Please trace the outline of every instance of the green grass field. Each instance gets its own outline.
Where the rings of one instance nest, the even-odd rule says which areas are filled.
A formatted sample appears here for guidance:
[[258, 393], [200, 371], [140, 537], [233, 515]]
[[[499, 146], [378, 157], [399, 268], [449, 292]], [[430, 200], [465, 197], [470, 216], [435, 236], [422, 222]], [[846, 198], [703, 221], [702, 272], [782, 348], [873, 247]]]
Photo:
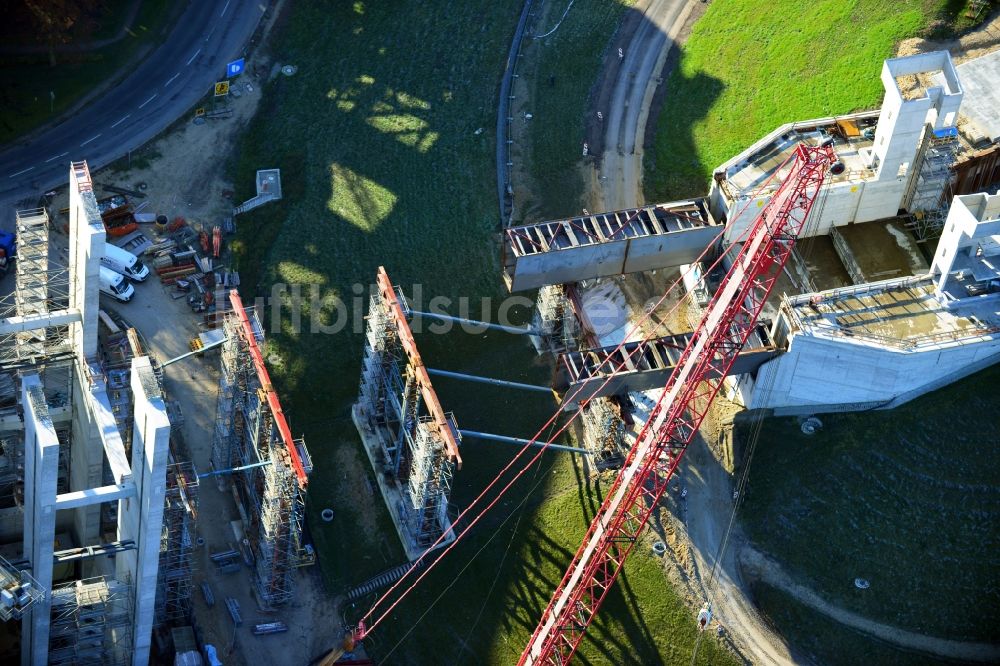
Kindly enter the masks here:
[[[790, 574], [829, 601], [868, 618], [914, 632], [958, 640], [994, 640], [1000, 612], [1000, 592], [995, 575], [1000, 568], [1000, 534], [995, 528], [1000, 515], [1000, 430], [995, 419], [987, 417], [1000, 411], [1000, 394], [994, 389], [1000, 379], [1000, 367], [994, 367], [891, 411], [821, 416], [825, 427], [812, 437], [801, 434], [796, 419], [771, 419], [765, 423], [753, 461], [742, 518], [757, 547], [781, 561]], [[809, 636], [815, 629], [786, 623], [792, 637]], [[870, 589], [859, 590], [852, 584], [856, 576], [870, 580]], [[764, 600], [764, 612], [781, 614]], [[968, 613], [942, 611], [962, 608], [976, 611]]]
[[[635, 0], [577, 0], [556, 31], [550, 36], [540, 40], [530, 62], [523, 65], [521, 74], [529, 77], [532, 120], [530, 130], [530, 172], [540, 199], [526, 203], [525, 208], [532, 209], [536, 218], [549, 219], [569, 216], [579, 212], [585, 185], [579, 168], [582, 162], [581, 146], [584, 139], [584, 116], [590, 91], [600, 70], [604, 53], [612, 37], [612, 27], [617, 25]], [[544, 34], [555, 26], [566, 6], [565, 0], [560, 0], [552, 4], [546, 21], [536, 26], [536, 34]], [[549, 76], [556, 76], [554, 85], [550, 84]]]
[[[486, 313], [497, 310], [500, 298], [493, 132], [474, 133], [494, 126], [499, 78], [522, 2], [471, 0], [434, 11], [416, 0], [387, 6], [371, 3], [293, 4], [271, 49], [300, 68], [295, 77], [280, 77], [265, 87], [262, 106], [234, 160], [234, 183], [252, 183], [255, 168], [281, 167], [285, 199], [240, 216], [236, 250], [245, 291], [267, 294], [274, 282], [318, 284], [324, 296], [354, 297], [353, 285], [371, 283], [380, 263], [411, 297], [419, 283], [425, 304], [433, 295], [456, 299], [449, 311], [460, 313], [459, 297], [469, 297], [473, 317], [482, 318], [481, 299], [490, 298]], [[508, 663], [520, 651], [578, 543], [598, 499], [567, 456], [547, 457], [545, 472], [530, 472], [502, 503], [365, 644], [384, 663], [441, 664]], [[269, 337], [268, 350], [293, 432], [303, 433], [315, 463], [307, 509], [311, 516], [330, 505], [337, 509], [333, 523], [309, 520], [329, 591], [336, 594], [401, 561], [401, 552], [379, 495], [372, 495], [365, 480], [371, 473], [348, 413], [357, 391], [362, 338], [356, 333], [310, 334], [308, 302], [303, 313], [306, 330], [297, 333], [286, 315], [280, 332]], [[615, 591], [583, 651], [580, 663], [690, 663], [694, 617], [671, 593], [658, 561], [643, 547], [628, 565], [624, 585]], [[548, 382], [550, 369], [537, 361], [527, 341], [500, 333], [416, 335], [428, 366], [536, 383]], [[441, 379], [434, 382], [445, 408], [455, 412], [461, 427], [529, 437], [555, 408], [550, 399]], [[453, 505], [464, 508], [517, 450], [511, 447], [468, 440], [463, 445], [464, 468], [454, 477]], [[731, 664], [712, 640], [702, 642], [701, 663]], [[491, 537], [492, 541], [462, 574], [463, 567]], [[440, 594], [444, 595], [420, 622], [421, 616]]]
[[668, 81], [667, 98], [658, 120], [654, 149], [647, 152], [643, 188], [648, 200], [662, 201], [706, 194], [713, 169], [782, 123], [846, 113], [877, 106], [882, 100], [881, 64], [900, 40], [929, 31], [934, 23], [937, 33], [950, 33], [950, 26], [963, 27], [966, 21], [959, 11], [966, 3], [961, 0], [779, 0], [763, 3], [756, 0], [714, 0], [694, 28]]
[[[163, 33], [183, 5], [160, 0], [143, 0], [132, 30], [133, 35], [127, 35], [120, 41], [92, 52], [57, 54], [55, 67], [51, 66], [48, 53], [24, 55], [0, 55], [0, 73], [4, 81], [0, 94], [0, 144], [10, 141], [55, 118], [70, 108], [97, 85], [113, 77], [143, 49], [150, 50], [163, 39]], [[113, 37], [123, 23], [115, 18], [116, 11], [123, 11], [126, 3], [117, 1], [109, 4], [107, 17], [102, 18], [98, 31], [80, 36], [87, 41]]]

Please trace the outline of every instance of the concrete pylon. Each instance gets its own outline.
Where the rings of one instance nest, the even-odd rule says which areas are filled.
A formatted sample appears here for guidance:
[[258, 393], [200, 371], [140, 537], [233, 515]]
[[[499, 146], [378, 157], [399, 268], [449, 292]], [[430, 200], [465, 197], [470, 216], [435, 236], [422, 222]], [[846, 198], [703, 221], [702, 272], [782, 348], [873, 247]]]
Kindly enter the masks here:
[[144, 666], [149, 662], [157, 587], [157, 581], [169, 446], [170, 427], [165, 404], [148, 357], [137, 357], [132, 360], [131, 387], [133, 392], [134, 418], [132, 446], [132, 472], [136, 487], [137, 501], [119, 501], [118, 523], [119, 539], [133, 539], [137, 550], [120, 553], [116, 559], [116, 575], [119, 580], [130, 579], [133, 584], [133, 665]]
[[25, 452], [24, 542], [24, 557], [32, 564], [34, 577], [45, 596], [22, 622], [22, 666], [46, 663], [48, 652], [55, 527], [59, 448], [59, 442], [49, 414], [40, 378], [35, 373], [22, 377], [21, 402], [24, 412]]
[[98, 340], [99, 280], [100, 260], [103, 256], [106, 233], [93, 190], [88, 169], [85, 162], [71, 163], [69, 180], [70, 252], [70, 308], [80, 311], [81, 321], [71, 324], [71, 333], [74, 349], [85, 359], [93, 358], [97, 352]]

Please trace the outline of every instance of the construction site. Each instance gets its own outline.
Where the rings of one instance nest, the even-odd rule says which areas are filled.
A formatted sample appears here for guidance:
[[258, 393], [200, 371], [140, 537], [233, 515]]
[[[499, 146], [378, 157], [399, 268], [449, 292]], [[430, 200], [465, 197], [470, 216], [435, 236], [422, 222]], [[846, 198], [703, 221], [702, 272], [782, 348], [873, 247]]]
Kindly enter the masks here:
[[[783, 124], [715, 168], [703, 196], [500, 227], [495, 268], [509, 296], [528, 295], [528, 324], [482, 321], [428, 307], [382, 264], [364, 283], [356, 375], [328, 378], [355, 396], [347, 418], [356, 430], [368, 500], [389, 518], [379, 523], [380, 553], [403, 553], [379, 574], [347, 589], [324, 588], [318, 570], [328, 564], [310, 531], [325, 530], [326, 538], [360, 538], [353, 530], [328, 536], [342, 507], [319, 505], [309, 496], [314, 461], [271, 376], [289, 358], [267, 344], [266, 332], [282, 335], [281, 303], [258, 298], [266, 285], [244, 285], [229, 254], [240, 215], [295, 194], [280, 168], [257, 170], [254, 196], [240, 204], [229, 192], [216, 224], [178, 214], [180, 207], [143, 202], [146, 187], [122, 188], [93, 177], [85, 160], [68, 162], [68, 185], [21, 201], [0, 237], [0, 653], [7, 664], [374, 664], [398, 607], [483, 519], [518, 499], [515, 485], [545, 455], [568, 457], [586, 493], [597, 478], [604, 486], [526, 641], [513, 646], [519, 665], [572, 662], [634, 551], [649, 551], [659, 564], [685, 539], [694, 554], [685, 563], [698, 598], [688, 624], [747, 663], [809, 663], [762, 618], [740, 580], [742, 570], [768, 568], [766, 557], [728, 549], [750, 466], [741, 471], [731, 437], [734, 423], [752, 430], [771, 417], [792, 417], [807, 437], [824, 428], [821, 415], [894, 409], [1000, 362], [1000, 125], [995, 110], [1000, 50], [956, 66], [947, 50], [891, 58], [863, 76], [881, 79], [885, 98], [878, 109]], [[426, 328], [418, 320], [471, 326], [530, 342], [529, 354], [509, 354], [510, 367], [533, 364], [551, 370], [549, 383], [512, 380], [432, 367], [421, 353]], [[465, 427], [476, 415], [452, 408], [435, 381], [459, 382], [476, 405], [483, 387], [534, 396], [553, 416], [523, 438]], [[1000, 661], [995, 642], [953, 640], [928, 646], [862, 626], [859, 631], [920, 655], [980, 663]], [[485, 441], [510, 454], [501, 471], [456, 503], [453, 490]], [[683, 473], [685, 455], [709, 457], [719, 483], [705, 481], [700, 489]], [[685, 511], [712, 511], [717, 530], [688, 527]], [[681, 536], [663, 531], [661, 508], [673, 512]], [[322, 483], [347, 483], [348, 470], [335, 469]]]
[[[996, 147], [984, 150], [956, 131], [960, 113], [982, 113], [983, 97], [964, 101], [963, 79], [976, 80], [991, 64], [970, 62], [961, 76], [946, 51], [886, 60], [880, 73], [886, 95], [881, 110], [785, 124], [718, 168], [707, 197], [511, 227], [502, 231], [502, 277], [510, 292], [539, 290], [531, 328], [506, 332], [530, 335], [539, 353], [554, 356], [563, 420], [554, 435], [570, 430], [579, 448], [536, 437], [509, 442], [523, 445], [505, 470], [530, 467], [540, 449], [578, 454], [586, 470], [618, 470], [597, 515], [518, 663], [567, 664], [633, 548], [717, 398], [735, 406], [744, 420], [776, 415], [800, 415], [803, 433], [823, 427], [816, 413], [892, 408], [1000, 361], [1000, 273], [995, 262], [1000, 196], [982, 191], [998, 179]], [[426, 369], [407, 321], [418, 315], [380, 267], [377, 294], [371, 297], [355, 422], [412, 568], [402, 568], [365, 589], [391, 586], [357, 622], [357, 639], [375, 631], [393, 605], [424, 577], [415, 572], [439, 562], [435, 549], [449, 550], [489, 508], [507, 489], [497, 479], [449, 521], [449, 478], [462, 473], [457, 418], [438, 404], [427, 373], [530, 390], [540, 388], [489, 378]], [[741, 617], [733, 604], [706, 602], [697, 617], [699, 629], [720, 622], [738, 635]], [[961, 178], [972, 162], [976, 181]]]
[[[304, 441], [293, 436], [262, 357], [263, 331], [254, 308], [245, 308], [236, 291], [225, 288], [231, 275], [211, 263], [219, 252], [177, 220], [154, 243], [135, 231], [134, 216], [119, 206], [100, 208], [86, 161], [71, 164], [67, 217], [68, 235], [56, 234], [47, 208], [18, 210], [16, 224], [16, 267], [3, 282], [14, 289], [3, 300], [2, 431], [4, 475], [3, 549], [5, 658], [27, 664], [85, 664], [204, 663], [220, 663], [233, 644], [212, 645], [193, 615], [194, 597], [210, 607], [218, 603], [234, 629], [247, 621], [254, 634], [265, 635], [289, 630], [274, 614], [294, 596], [296, 571], [316, 561], [304, 533], [304, 502], [312, 464]], [[185, 342], [191, 350], [172, 358], [156, 357], [126, 311], [101, 307], [99, 293], [127, 302], [110, 289], [104, 271], [109, 236], [108, 209], [114, 218], [128, 217], [133, 228], [120, 242], [146, 256], [165, 287], [171, 287], [197, 317], [200, 334]], [[191, 437], [180, 398], [169, 393], [164, 377], [174, 362], [191, 363], [216, 348], [217, 399], [212, 402], [216, 425]], [[220, 533], [205, 533], [203, 486], [212, 486], [215, 500], [229, 501], [237, 515], [231, 521], [211, 502], [207, 506]], [[250, 594], [238, 596], [212, 579], [229, 576], [245, 580]]]

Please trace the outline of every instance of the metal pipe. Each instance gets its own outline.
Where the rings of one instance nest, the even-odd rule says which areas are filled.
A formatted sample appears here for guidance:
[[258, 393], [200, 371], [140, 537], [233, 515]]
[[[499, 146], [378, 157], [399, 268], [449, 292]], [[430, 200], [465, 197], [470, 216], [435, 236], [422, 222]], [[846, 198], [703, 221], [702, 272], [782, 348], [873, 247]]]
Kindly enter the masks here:
[[427, 368], [428, 374], [489, 384], [532, 391], [548, 393], [552, 393], [554, 391], [549, 387], [479, 376], [442, 370]]
[[518, 445], [528, 445], [539, 448], [543, 447], [551, 449], [586, 455], [592, 455], [590, 452], [584, 449], [553, 443], [538, 442], [520, 438], [493, 434], [461, 429], [458, 431], [464, 436]]
[[201, 348], [181, 355], [160, 364], [161, 369], [162, 368], [191, 356], [202, 353], [221, 345], [229, 339], [224, 337], [223, 339], [209, 344]]
[[406, 313], [411, 317], [415, 315], [426, 317], [435, 318], [462, 324], [468, 324], [476, 326], [481, 326], [514, 334], [543, 335], [538, 330], [527, 327], [516, 327], [462, 318], [440, 313], [433, 313], [414, 310], [407, 306]]
[[137, 549], [134, 540], [127, 540], [110, 543], [58, 551], [53, 553], [54, 561], [58, 563], [99, 556], [110, 555], [120, 552]]
[[199, 479], [217, 475], [228, 474], [236, 472], [260, 467], [271, 464], [274, 461], [268, 460], [248, 465], [198, 474]]

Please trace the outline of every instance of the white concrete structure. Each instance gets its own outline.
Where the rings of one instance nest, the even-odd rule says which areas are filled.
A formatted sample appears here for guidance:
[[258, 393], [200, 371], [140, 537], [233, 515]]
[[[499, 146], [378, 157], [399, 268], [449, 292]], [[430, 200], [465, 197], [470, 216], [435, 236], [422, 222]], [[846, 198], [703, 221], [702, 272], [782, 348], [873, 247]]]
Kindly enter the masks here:
[[[131, 539], [136, 542], [136, 550], [123, 552], [116, 559], [116, 568], [119, 579], [133, 579], [135, 584], [133, 632], [135, 637], [133, 663], [145, 665], [149, 661], [157, 586], [157, 577], [161, 536], [159, 527], [162, 523], [165, 494], [165, 477], [169, 451], [170, 424], [166, 414], [166, 407], [148, 357], [133, 358], [131, 377], [135, 414], [132, 444], [132, 465], [139, 501], [126, 504], [118, 510], [119, 540]], [[149, 529], [150, 524], [158, 527], [154, 532]]]
[[786, 353], [761, 367], [755, 381], [745, 380], [740, 386], [747, 407], [772, 409], [779, 414], [809, 413], [893, 407], [1000, 361], [1000, 195], [975, 194], [955, 197], [929, 274], [798, 296], [782, 302], [775, 335], [786, 340]]
[[937, 289], [947, 295], [950, 300], [962, 300], [967, 297], [978, 297], [975, 293], [970, 294], [968, 288], [962, 294], [961, 287], [968, 285], [980, 285], [980, 289], [990, 290], [992, 281], [1000, 279], [1000, 193], [991, 196], [985, 193], [954, 197], [931, 267], [931, 272], [937, 281]]
[[[831, 227], [886, 218], [908, 208], [916, 188], [924, 150], [934, 134], [954, 128], [964, 92], [949, 54], [942, 51], [884, 61], [881, 77], [886, 91], [881, 111], [870, 112], [791, 123], [782, 126], [716, 169], [709, 197], [711, 211], [716, 219], [726, 218], [727, 226], [724, 238], [727, 243], [736, 241], [770, 198], [785, 175], [783, 164], [800, 142], [817, 143], [831, 138], [844, 171], [830, 175], [802, 236], [826, 235]], [[913, 84], [917, 76], [929, 75], [941, 71], [943, 85], [929, 87]], [[946, 183], [942, 178], [938, 189], [942, 192]], [[900, 86], [905, 79], [910, 85]]]
[[47, 592], [52, 589], [52, 578], [56, 515], [56, 487], [59, 450], [59, 442], [49, 415], [41, 381], [36, 373], [22, 377], [21, 400], [24, 411], [25, 447], [24, 553], [26, 558], [32, 563], [34, 576], [46, 594], [22, 623], [22, 666], [44, 663], [48, 651], [50, 599]]
[[[135, 423], [130, 464], [108, 393], [108, 386], [98, 359], [98, 272], [106, 236], [85, 162], [70, 167], [70, 252], [68, 294], [56, 295], [46, 275], [37, 275], [31, 289], [17, 291], [18, 308], [0, 322], [0, 372], [18, 371], [23, 424], [4, 419], [0, 427], [6, 434], [24, 432], [24, 553], [45, 596], [22, 619], [22, 665], [87, 661], [73, 645], [86, 642], [88, 649], [103, 650], [104, 663], [128, 663], [145, 666], [149, 662], [160, 546], [170, 425], [164, 403], [147, 357], [133, 359], [131, 379]], [[73, 531], [80, 546], [101, 546], [101, 504], [118, 502], [117, 542], [108, 551], [116, 553], [114, 590], [127, 596], [125, 606], [132, 609], [128, 630], [81, 628], [79, 637], [50, 629], [56, 529]], [[63, 311], [31, 306], [61, 297], [69, 306]], [[61, 472], [60, 450], [68, 439], [68, 475]], [[47, 248], [47, 230], [31, 228], [38, 244]], [[105, 462], [112, 472], [113, 484], [102, 485]], [[50, 267], [41, 258], [32, 265], [44, 274]], [[58, 613], [65, 613], [65, 602], [76, 597], [62, 594]], [[59, 405], [50, 409], [51, 396], [61, 396]], [[59, 483], [65, 483], [69, 491], [59, 493]], [[84, 566], [85, 571], [98, 568], [100, 563]]]
[[106, 233], [93, 191], [89, 170], [85, 162], [72, 164], [70, 170], [69, 206], [70, 224], [69, 264], [72, 301], [82, 320], [71, 327], [73, 347], [84, 358], [92, 358], [97, 352], [97, 319], [99, 307], [99, 279], [100, 259], [103, 255]]

